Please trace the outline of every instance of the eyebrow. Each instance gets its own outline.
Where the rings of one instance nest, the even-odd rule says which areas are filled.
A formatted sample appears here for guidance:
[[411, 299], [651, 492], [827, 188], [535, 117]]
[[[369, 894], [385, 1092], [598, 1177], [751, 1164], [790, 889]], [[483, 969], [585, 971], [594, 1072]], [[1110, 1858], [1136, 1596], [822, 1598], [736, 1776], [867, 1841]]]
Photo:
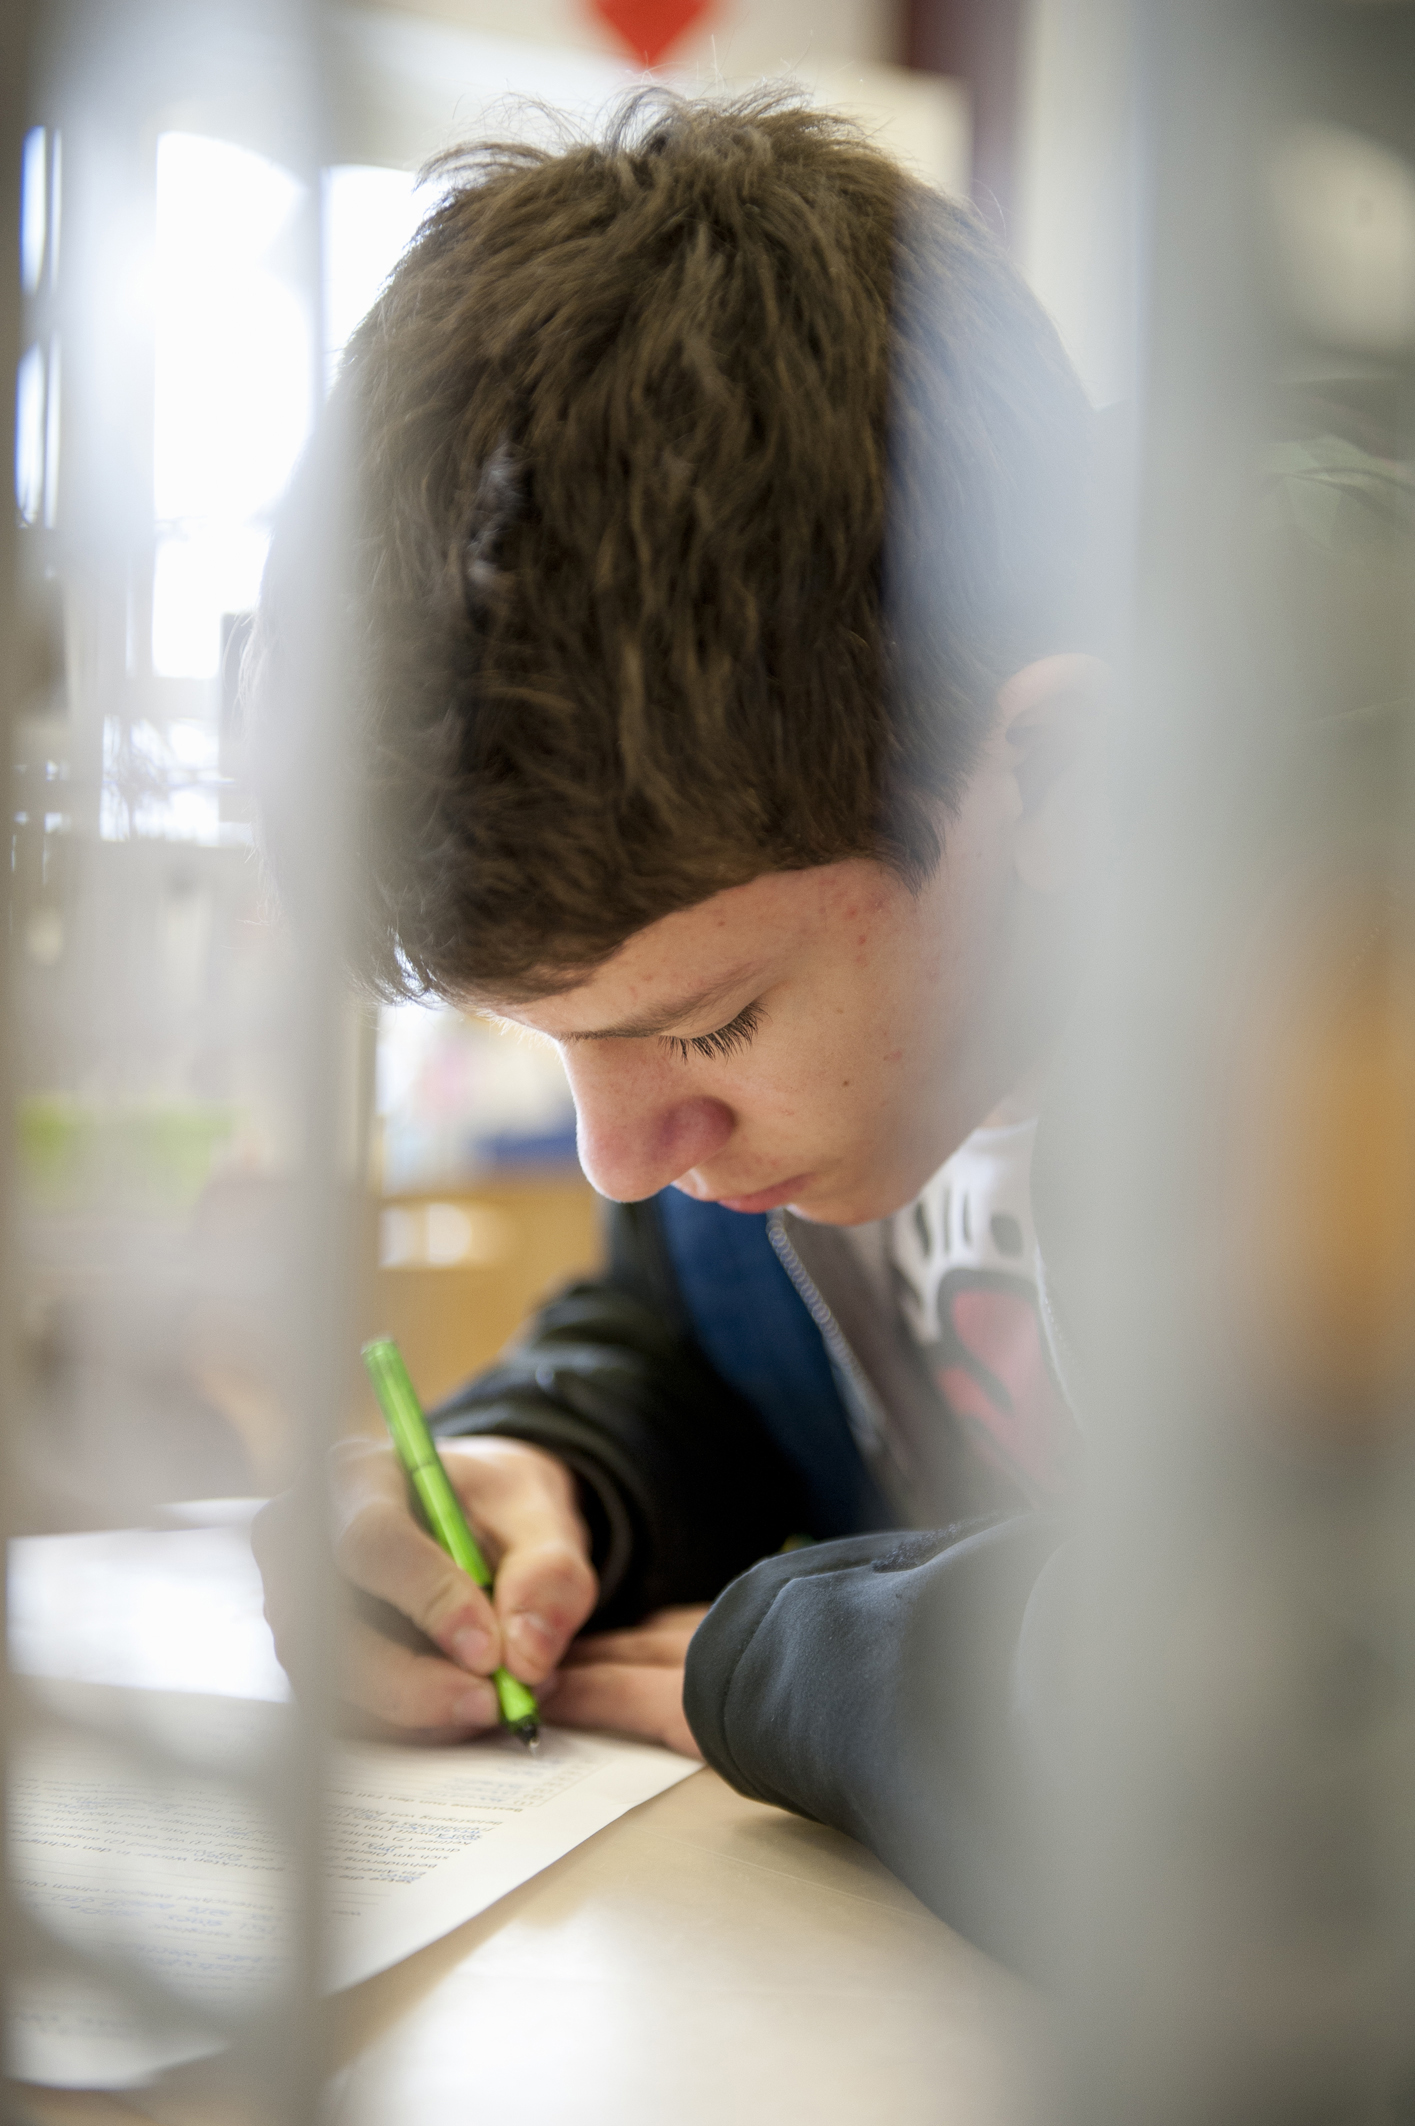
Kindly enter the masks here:
[[746, 971], [739, 971], [711, 985], [662, 1007], [655, 1012], [608, 1027], [557, 1034], [554, 1039], [569, 1043], [650, 1037], [671, 1031], [683, 1021], [728, 998], [746, 983]]

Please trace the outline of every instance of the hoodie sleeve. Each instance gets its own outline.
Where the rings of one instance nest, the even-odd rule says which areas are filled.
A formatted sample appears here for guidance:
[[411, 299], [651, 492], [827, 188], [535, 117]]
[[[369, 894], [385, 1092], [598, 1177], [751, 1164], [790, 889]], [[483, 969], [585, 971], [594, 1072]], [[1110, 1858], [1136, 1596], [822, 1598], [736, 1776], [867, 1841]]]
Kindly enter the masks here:
[[851, 1538], [765, 1560], [726, 1589], [691, 1642], [684, 1708], [705, 1759], [740, 1792], [841, 1829], [867, 1845], [943, 1919], [998, 1958], [1030, 1973], [1042, 1962], [1037, 1821], [1039, 1726], [1028, 1710], [1037, 1698], [1028, 1677], [1038, 1637], [1036, 1610], [1054, 1607], [1055, 1575], [1047, 1569], [1062, 1539], [1059, 1523], [1028, 1514], [962, 1533]]

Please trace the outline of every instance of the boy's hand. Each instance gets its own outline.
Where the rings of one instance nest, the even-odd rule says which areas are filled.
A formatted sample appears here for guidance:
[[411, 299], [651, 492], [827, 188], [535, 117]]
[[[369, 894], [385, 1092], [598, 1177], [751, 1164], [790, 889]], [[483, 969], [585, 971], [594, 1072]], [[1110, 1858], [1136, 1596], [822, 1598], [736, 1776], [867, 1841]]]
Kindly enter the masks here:
[[701, 1754], [683, 1714], [683, 1675], [688, 1644], [708, 1609], [706, 1605], [661, 1609], [632, 1629], [600, 1633], [580, 1640], [570, 1648], [560, 1672], [545, 1694], [544, 1709], [548, 1723], [591, 1728], [606, 1728], [656, 1741], [694, 1758]]
[[[497, 1725], [498, 1707], [489, 1676], [502, 1663], [533, 1688], [549, 1676], [597, 1600], [597, 1585], [571, 1473], [550, 1454], [520, 1441], [486, 1437], [438, 1442], [441, 1459], [495, 1575], [494, 1599], [475, 1586], [422, 1527], [410, 1507], [406, 1481], [390, 1447], [370, 1441], [344, 1441], [331, 1456], [335, 1560], [342, 1574], [366, 1600], [349, 1625], [339, 1695], [384, 1735], [446, 1741]], [[284, 1662], [300, 1621], [290, 1613], [288, 1577], [282, 1569], [286, 1540], [294, 1536], [288, 1492], [263, 1509], [252, 1528], [252, 1543], [265, 1580], [266, 1613]]]

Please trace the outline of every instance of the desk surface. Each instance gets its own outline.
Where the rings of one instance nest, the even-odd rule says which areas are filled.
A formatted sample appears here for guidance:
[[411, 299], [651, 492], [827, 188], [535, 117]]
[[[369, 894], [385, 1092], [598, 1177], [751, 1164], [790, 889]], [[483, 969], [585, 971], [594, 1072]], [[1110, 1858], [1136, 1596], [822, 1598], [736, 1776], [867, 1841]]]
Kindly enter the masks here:
[[1014, 2116], [1025, 2033], [1036, 2018], [1022, 1990], [942, 1925], [865, 1851], [843, 1836], [740, 1798], [706, 1771], [624, 1818], [454, 1935], [352, 1993], [341, 2005], [341, 2040], [350, 2053], [332, 2115], [335, 2126], [391, 2126], [409, 2119], [460, 2116], [471, 2085], [492, 2117], [517, 2118], [524, 2126], [737, 2125], [808, 2119], [816, 2126], [888, 2120], [890, 2126], [982, 2126]]
[[[334, 2078], [327, 2126], [402, 2126], [437, 2119], [502, 2118], [526, 2126], [780, 2126], [875, 2126], [1002, 2126], [1023, 2112], [1026, 2079], [1043, 2037], [1041, 2012], [1026, 1991], [945, 1927], [864, 1850], [840, 1835], [738, 1797], [705, 1771], [624, 1817], [456, 1932], [341, 1997], [334, 2006]], [[34, 2126], [224, 2126], [227, 2115], [204, 2096], [199, 2068], [124, 2100], [35, 2091]]]
[[[999, 2126], [1023, 2112], [1024, 2082], [1045, 2035], [1036, 1999], [938, 1921], [869, 1853], [842, 1835], [739, 1797], [705, 1770], [618, 1820], [463, 1927], [331, 2003], [334, 2074], [325, 2126], [459, 2126], [471, 2117], [545, 2126], [875, 2126]], [[207, 1529], [198, 1534], [67, 1538], [36, 1546], [12, 1621], [27, 1666], [170, 1689], [208, 1681], [214, 1657], [242, 1695], [281, 1692], [244, 1536]], [[36, 2090], [23, 2099], [37, 2126], [237, 2126], [211, 2093], [212, 2068], [196, 2066], [125, 2098]]]

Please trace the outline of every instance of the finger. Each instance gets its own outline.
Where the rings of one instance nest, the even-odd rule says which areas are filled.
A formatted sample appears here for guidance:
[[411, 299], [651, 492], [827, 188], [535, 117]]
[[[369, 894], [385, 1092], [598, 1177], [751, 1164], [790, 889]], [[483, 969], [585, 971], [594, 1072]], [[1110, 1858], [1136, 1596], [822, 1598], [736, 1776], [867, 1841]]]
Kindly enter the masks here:
[[573, 1475], [559, 1460], [521, 1441], [486, 1439], [458, 1453], [454, 1447], [446, 1451], [447, 1470], [497, 1561], [495, 1603], [508, 1668], [533, 1685], [549, 1674], [596, 1605], [599, 1585], [589, 1558], [589, 1535], [579, 1510]]
[[346, 1635], [341, 1673], [341, 1694], [345, 1702], [374, 1717], [387, 1731], [404, 1736], [463, 1736], [495, 1727], [500, 1720], [494, 1685], [482, 1678], [469, 1677], [462, 1669], [432, 1653], [418, 1653], [392, 1643], [365, 1624], [355, 1622]]
[[661, 1631], [646, 1626], [633, 1629], [594, 1634], [577, 1639], [564, 1656], [564, 1665], [579, 1667], [608, 1664], [655, 1667], [682, 1667], [691, 1633], [679, 1628]]
[[495, 1606], [500, 1619], [507, 1666], [524, 1681], [534, 1686], [554, 1669], [577, 1632], [593, 1611], [598, 1597], [598, 1581], [584, 1551], [565, 1539], [513, 1542], [504, 1553], [496, 1577]]
[[577, 1640], [566, 1656], [567, 1664], [582, 1665], [598, 1662], [625, 1662], [631, 1665], [683, 1665], [689, 1643], [711, 1605], [703, 1604], [668, 1607], [651, 1614], [635, 1627], [598, 1633]]
[[541, 1708], [548, 1724], [611, 1730], [657, 1742], [694, 1759], [701, 1755], [682, 1710], [682, 1671], [605, 1663], [563, 1670]]
[[500, 1625], [489, 1599], [416, 1522], [405, 1501], [376, 1494], [366, 1495], [350, 1509], [335, 1539], [335, 1555], [340, 1571], [357, 1586], [397, 1608], [463, 1669], [484, 1677], [497, 1667], [502, 1659]]

